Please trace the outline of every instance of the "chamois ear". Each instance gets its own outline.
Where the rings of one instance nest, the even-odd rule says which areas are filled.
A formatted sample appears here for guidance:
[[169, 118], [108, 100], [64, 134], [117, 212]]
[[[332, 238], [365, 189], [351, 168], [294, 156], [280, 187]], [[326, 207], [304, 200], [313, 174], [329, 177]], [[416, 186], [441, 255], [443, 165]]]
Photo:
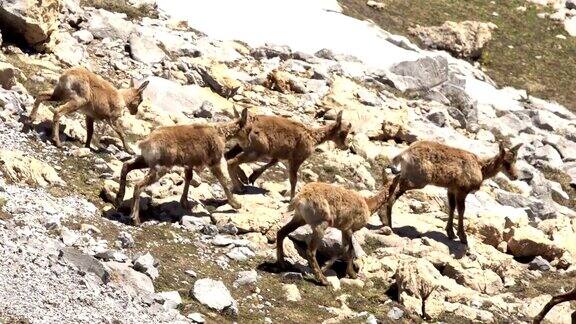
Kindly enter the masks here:
[[148, 80], [146, 81], [144, 81], [138, 88], [138, 92], [141, 93], [143, 92], [145, 88], [149, 85], [150, 81]]
[[240, 124], [243, 128], [247, 123], [248, 119], [248, 108], [244, 108], [242, 111], [240, 119]]
[[520, 143], [510, 149], [510, 151], [513, 155], [517, 155], [517, 154], [519, 150], [523, 144], [524, 143]]
[[240, 114], [238, 112], [235, 104], [233, 104], [233, 109], [234, 117], [236, 118], [240, 118]]
[[341, 110], [337, 115], [336, 121], [336, 125], [339, 126], [341, 125], [342, 121], [343, 111]]

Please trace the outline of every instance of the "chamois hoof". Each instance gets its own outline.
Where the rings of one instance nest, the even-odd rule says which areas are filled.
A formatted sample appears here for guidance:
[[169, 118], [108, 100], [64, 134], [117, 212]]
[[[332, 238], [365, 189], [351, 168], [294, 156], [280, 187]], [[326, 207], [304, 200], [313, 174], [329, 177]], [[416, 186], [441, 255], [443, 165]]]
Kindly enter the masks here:
[[242, 208], [242, 205], [238, 202], [234, 200], [231, 200], [227, 202], [229, 203], [229, 204], [232, 208], [237, 210]]
[[323, 277], [316, 278], [317, 281], [319, 285], [325, 286], [329, 286], [330, 284], [326, 278], [327, 277], [321, 276]]

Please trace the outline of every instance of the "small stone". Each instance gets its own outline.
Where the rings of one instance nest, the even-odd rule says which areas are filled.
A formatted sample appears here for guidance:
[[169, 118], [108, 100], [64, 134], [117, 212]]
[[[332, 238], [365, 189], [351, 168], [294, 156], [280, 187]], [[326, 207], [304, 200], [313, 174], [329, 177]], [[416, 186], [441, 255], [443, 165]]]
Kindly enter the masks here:
[[147, 274], [150, 278], [154, 280], [159, 276], [159, 272], [155, 267], [155, 261], [153, 257], [150, 253], [146, 253], [146, 254], [138, 256], [133, 260], [134, 265], [134, 269], [140, 272]]
[[333, 291], [339, 291], [341, 287], [340, 285], [340, 281], [337, 276], [327, 276], [326, 278], [332, 288]]
[[257, 272], [254, 270], [250, 270], [248, 271], [242, 271], [238, 273], [237, 278], [234, 283], [234, 287], [236, 287], [246, 285], [254, 284], [257, 282], [258, 278]]
[[299, 281], [303, 279], [303, 277], [302, 273], [296, 272], [286, 272], [282, 274], [282, 281], [285, 282], [290, 282]]
[[205, 224], [200, 231], [203, 234], [210, 236], [216, 236], [219, 232], [217, 226], [212, 224]]
[[200, 107], [198, 111], [194, 112], [194, 117], [201, 118], [211, 118], [213, 117], [215, 113], [215, 109], [213, 105], [208, 101], [204, 101]]
[[387, 316], [392, 319], [394, 320], [398, 320], [403, 317], [404, 313], [405, 312], [401, 309], [395, 306], [388, 312]]
[[118, 238], [118, 239], [121, 243], [121, 246], [124, 248], [129, 248], [134, 246], [135, 244], [135, 242], [131, 234], [127, 232], [120, 232]]
[[106, 251], [99, 252], [94, 255], [97, 258], [106, 261], [126, 262], [128, 260], [128, 256], [118, 251], [108, 250], [104, 250]]
[[225, 224], [219, 228], [219, 232], [222, 234], [236, 235], [238, 233], [238, 229], [237, 228], [234, 224], [230, 223], [226, 223], [228, 224]]
[[340, 282], [343, 286], [344, 285], [357, 288], [363, 288], [365, 284], [361, 279], [342, 278], [341, 277]]
[[193, 278], [197, 277], [197, 275], [195, 271], [191, 270], [186, 270], [185, 273], [186, 274], [191, 277]]
[[98, 228], [93, 225], [89, 224], [81, 224], [80, 231], [86, 233], [98, 234], [102, 232], [98, 229]]
[[165, 309], [176, 309], [181, 303], [182, 305], [182, 300], [180, 295], [178, 291], [169, 291], [165, 292], [160, 292], [156, 294], [156, 299], [161, 302], [163, 302], [163, 305]]
[[80, 238], [80, 236], [75, 232], [68, 229], [64, 227], [62, 230], [61, 235], [62, 242], [67, 246], [71, 246], [75, 244]]
[[301, 300], [302, 299], [299, 291], [297, 286], [294, 284], [283, 284], [282, 288], [285, 294], [286, 300], [296, 302]]
[[226, 254], [229, 258], [241, 262], [246, 261], [251, 258], [255, 256], [255, 254], [251, 249], [247, 247], [242, 246], [240, 247], [235, 247], [230, 251]]
[[531, 270], [548, 271], [552, 268], [549, 262], [540, 256], [537, 256], [530, 262], [528, 268]]
[[196, 323], [200, 323], [200, 324], [205, 322], [205, 320], [202, 314], [200, 313], [191, 313], [187, 315], [187, 318], [191, 320], [192, 322]]
[[434, 111], [436, 112], [432, 112], [427, 115], [426, 118], [436, 125], [440, 127], [444, 127], [446, 123], [446, 115], [444, 112], [440, 111]]

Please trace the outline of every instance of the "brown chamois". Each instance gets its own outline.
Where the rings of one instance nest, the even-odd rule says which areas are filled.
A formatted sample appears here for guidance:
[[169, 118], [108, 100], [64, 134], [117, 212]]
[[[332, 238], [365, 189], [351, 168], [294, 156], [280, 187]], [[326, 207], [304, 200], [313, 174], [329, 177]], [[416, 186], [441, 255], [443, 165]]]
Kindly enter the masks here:
[[139, 224], [139, 206], [140, 194], [145, 187], [153, 183], [166, 173], [167, 169], [174, 166], [181, 166], [185, 168], [185, 179], [183, 193], [180, 202], [184, 208], [189, 208], [188, 193], [190, 183], [196, 187], [201, 184], [192, 179], [194, 170], [198, 171], [207, 166], [223, 188], [229, 203], [235, 210], [242, 207], [235, 199], [230, 190], [225, 172], [226, 168], [226, 162], [223, 156], [225, 149], [225, 141], [235, 136], [248, 122], [248, 110], [244, 109], [240, 118], [231, 122], [211, 124], [195, 124], [160, 127], [152, 132], [138, 144], [141, 151], [140, 155], [124, 163], [121, 172], [119, 189], [116, 200], [116, 204], [118, 208], [124, 198], [127, 174], [131, 171], [137, 169], [150, 168], [144, 179], [135, 185], [133, 197], [131, 218], [135, 224]]
[[86, 116], [87, 137], [85, 146], [89, 148], [93, 134], [95, 121], [106, 121], [118, 135], [126, 152], [133, 153], [127, 145], [122, 127], [119, 119], [126, 107], [131, 114], [135, 115], [142, 100], [142, 92], [148, 84], [148, 80], [139, 86], [126, 89], [117, 89], [110, 82], [82, 67], [74, 67], [64, 71], [53, 91], [43, 92], [37, 96], [29, 119], [34, 122], [40, 103], [47, 101], [66, 102], [55, 109], [53, 120], [53, 129], [52, 138], [55, 145], [61, 147], [59, 133], [60, 117], [79, 111]]
[[[295, 211], [292, 219], [278, 231], [276, 240], [277, 248], [277, 265], [283, 269], [285, 265], [283, 243], [284, 238], [299, 227], [308, 224], [313, 228], [312, 238], [307, 249], [307, 259], [317, 280], [323, 285], [327, 285], [328, 283], [320, 268], [316, 259], [316, 250], [327, 228], [332, 226], [342, 231], [342, 244], [343, 254], [347, 263], [346, 273], [351, 278], [357, 277], [353, 264], [353, 257], [352, 234], [366, 225], [371, 215], [385, 205], [388, 199], [390, 181], [386, 181], [383, 188], [375, 195], [370, 197], [364, 197], [354, 191], [335, 185], [319, 182], [314, 182], [306, 184], [295, 197], [289, 206], [289, 211]], [[330, 261], [324, 268], [330, 267]]]
[[495, 176], [498, 172], [503, 171], [512, 181], [518, 178], [515, 166], [518, 151], [522, 144], [517, 145], [507, 151], [500, 141], [499, 146], [499, 152], [496, 156], [483, 159], [470, 152], [435, 142], [427, 141], [419, 141], [412, 144], [408, 148], [393, 159], [392, 165], [401, 167], [400, 172], [394, 179], [390, 187], [389, 201], [386, 210], [388, 226], [392, 229], [392, 208], [395, 201], [408, 190], [424, 188], [427, 184], [447, 188], [449, 211], [449, 216], [446, 229], [449, 238], [454, 240], [453, 223], [454, 209], [458, 208], [458, 235], [462, 244], [468, 244], [463, 224], [466, 195], [479, 189], [484, 180]]
[[[550, 301], [546, 304], [544, 306], [540, 313], [535, 316], [532, 323], [535, 324], [540, 324], [544, 319], [548, 312], [556, 305], [564, 302], [571, 301], [576, 301], [576, 288], [573, 288], [571, 291], [561, 294], [552, 297]], [[574, 323], [576, 322], [576, 311], [574, 311], [571, 316], [571, 322]]]
[[234, 157], [227, 154], [229, 169], [235, 191], [242, 191], [242, 184], [239, 178], [243, 175], [238, 165], [265, 159], [270, 159], [268, 163], [253, 172], [250, 176], [248, 182], [253, 184], [264, 171], [273, 166], [280, 160], [287, 160], [289, 164], [289, 176], [291, 188], [290, 198], [294, 198], [296, 187], [298, 170], [302, 163], [313, 153], [316, 146], [331, 139], [341, 150], [346, 148], [346, 139], [351, 128], [351, 123], [342, 123], [342, 110], [337, 115], [336, 122], [317, 128], [311, 128], [287, 118], [276, 116], [259, 115], [252, 117], [251, 126], [240, 131], [237, 137], [240, 150], [235, 149], [241, 153]]

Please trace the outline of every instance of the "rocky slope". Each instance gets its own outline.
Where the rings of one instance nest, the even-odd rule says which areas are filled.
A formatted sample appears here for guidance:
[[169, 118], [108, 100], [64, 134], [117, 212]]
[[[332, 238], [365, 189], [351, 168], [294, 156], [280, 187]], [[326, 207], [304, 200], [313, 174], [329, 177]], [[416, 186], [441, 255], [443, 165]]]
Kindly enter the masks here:
[[[124, 14], [79, 5], [65, 0], [54, 12], [15, 20], [30, 26], [31, 33], [17, 34], [2, 24], [5, 42], [0, 57], [0, 174], [0, 254], [0, 320], [107, 322], [300, 322], [311, 319], [329, 323], [344, 321], [361, 322], [423, 321], [424, 315], [440, 321], [529, 322], [551, 295], [570, 289], [576, 284], [575, 198], [576, 174], [576, 116], [560, 105], [535, 98], [521, 90], [498, 87], [472, 65], [441, 52], [423, 51], [404, 38], [389, 34], [381, 40], [398, 51], [412, 52], [412, 60], [397, 62], [382, 70], [367, 66], [354, 57], [324, 49], [316, 53], [295, 52], [286, 46], [268, 45], [254, 48], [242, 42], [213, 39], [181, 22], [163, 18], [129, 18]], [[485, 182], [481, 190], [468, 198], [465, 224], [469, 237], [469, 249], [445, 237], [446, 190], [430, 187], [406, 195], [395, 205], [394, 234], [382, 235], [373, 230], [380, 222], [375, 216], [370, 226], [356, 233], [361, 279], [343, 279], [338, 263], [330, 273], [331, 288], [316, 287], [301, 253], [309, 234], [303, 227], [284, 242], [295, 272], [277, 274], [266, 262], [273, 261], [275, 232], [291, 216], [286, 213], [288, 184], [283, 165], [272, 169], [245, 194], [238, 197], [244, 207], [236, 213], [223, 202], [223, 191], [206, 172], [199, 175], [204, 184], [190, 190], [190, 199], [197, 203], [190, 212], [178, 205], [183, 179], [180, 171], [171, 172], [146, 190], [141, 209], [145, 222], [140, 228], [127, 225], [128, 201], [117, 211], [112, 206], [122, 161], [129, 157], [107, 127], [99, 125], [101, 150], [80, 149], [85, 133], [82, 116], [68, 116], [62, 121], [66, 147], [61, 151], [48, 142], [52, 112], [48, 106], [41, 106], [40, 117], [31, 131], [24, 123], [37, 92], [48, 89], [65, 66], [82, 64], [121, 86], [150, 79], [139, 114], [122, 118], [133, 144], [156, 126], [230, 119], [233, 104], [252, 107], [253, 112], [286, 116], [314, 125], [333, 119], [340, 109], [355, 130], [349, 150], [341, 151], [326, 143], [301, 167], [301, 182], [326, 181], [369, 192], [379, 188], [389, 159], [419, 138], [437, 140], [487, 156], [497, 152], [496, 138], [504, 138], [511, 144], [524, 143], [518, 164], [522, 176], [515, 182], [501, 175]], [[319, 252], [323, 258], [337, 253], [341, 241], [338, 231], [328, 233]], [[553, 323], [570, 323], [571, 304], [556, 307], [546, 318]], [[144, 175], [136, 170], [128, 176], [131, 186]], [[1, 12], [13, 10], [0, 0]]]

